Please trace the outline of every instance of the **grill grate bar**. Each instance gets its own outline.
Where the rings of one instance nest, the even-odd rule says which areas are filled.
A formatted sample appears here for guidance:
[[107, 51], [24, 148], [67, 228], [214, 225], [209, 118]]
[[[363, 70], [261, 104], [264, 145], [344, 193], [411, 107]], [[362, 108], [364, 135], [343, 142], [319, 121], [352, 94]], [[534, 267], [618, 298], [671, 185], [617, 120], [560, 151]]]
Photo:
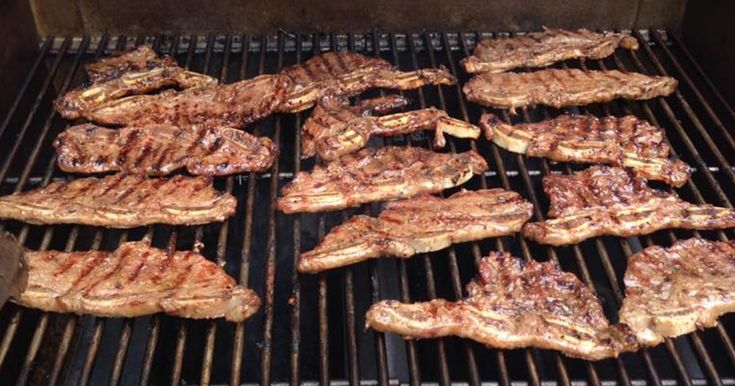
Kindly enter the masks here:
[[[276, 210], [274, 204], [278, 189], [278, 184], [279, 180], [277, 177], [279, 169], [279, 162], [275, 162], [272, 168], [272, 175], [270, 187], [268, 222], [268, 234], [266, 244], [267, 257], [265, 278], [264, 311], [265, 317], [263, 337], [263, 356], [262, 373], [263, 377], [262, 382], [263, 386], [271, 384], [271, 360], [272, 346], [271, 344], [274, 313], [273, 308], [274, 291], [276, 275]], [[282, 118], [278, 115], [275, 119], [275, 126], [273, 139], [275, 143], [280, 143]], [[279, 35], [279, 46], [277, 62], [277, 67], [281, 69], [283, 62], [283, 34]], [[265, 70], [262, 62], [258, 73], [263, 74]], [[264, 37], [262, 47], [264, 47], [266, 41]]]
[[[246, 189], [247, 198], [246, 203], [243, 236], [243, 243], [240, 253], [241, 262], [240, 269], [240, 283], [245, 284], [249, 281], [250, 266], [252, 242], [254, 198], [255, 194], [255, 173], [250, 173]], [[231, 374], [230, 378], [233, 385], [239, 385], [241, 377], [243, 357], [243, 352], [245, 348], [245, 327], [244, 323], [237, 323], [235, 330], [235, 340], [232, 359]], [[242, 39], [243, 48], [241, 54], [241, 64], [238, 76], [238, 80], [246, 78], [247, 68], [249, 57], [251, 38], [245, 35]], [[254, 131], [254, 135], [259, 136], [259, 126]]]
[[[676, 70], [676, 77], [684, 80], [690, 90], [693, 92], [700, 104], [705, 110], [709, 118], [710, 118], [717, 128], [719, 133], [726, 139], [729, 147], [733, 150], [735, 150], [735, 141], [730, 133], [725, 127], [722, 122], [687, 73], [683, 69], [677, 58], [672, 53], [668, 45], [664, 42], [660, 31], [656, 30], [653, 34], [657, 45], [662, 49]], [[658, 68], [660, 63], [661, 62], [656, 62]]]
[[[349, 267], [344, 270], [343, 282], [345, 309], [345, 319], [347, 331], [348, 355], [348, 360], [349, 380], [351, 385], [359, 385], [361, 371], [359, 362], [357, 342], [357, 325], [356, 317], [353, 274], [353, 267]], [[330, 37], [332, 44], [332, 50], [335, 51], [339, 50], [337, 37], [336, 33], [332, 33]], [[353, 35], [349, 34], [346, 49], [351, 50], [355, 50]], [[348, 219], [347, 215], [343, 210], [342, 215], [343, 222]]]

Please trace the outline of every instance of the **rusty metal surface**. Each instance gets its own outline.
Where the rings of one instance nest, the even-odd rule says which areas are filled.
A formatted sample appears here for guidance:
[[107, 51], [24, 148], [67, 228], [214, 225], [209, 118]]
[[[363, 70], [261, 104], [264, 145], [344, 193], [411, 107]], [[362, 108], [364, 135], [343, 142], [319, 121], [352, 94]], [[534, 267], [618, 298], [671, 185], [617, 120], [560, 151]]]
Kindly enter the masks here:
[[325, 31], [364, 32], [377, 28], [388, 32], [477, 30], [518, 31], [536, 30], [544, 25], [557, 27], [626, 28], [651, 26], [673, 28], [679, 25], [686, 0], [544, 0], [528, 1], [506, 0], [487, 1], [475, 0], [412, 0], [408, 1], [376, 0], [332, 1], [306, 0], [296, 2], [285, 0], [220, 0], [215, 3], [195, 0], [31, 0], [38, 29], [41, 35], [76, 35], [110, 33], [124, 33], [128, 34], [173, 32], [220, 33], [269, 33], [281, 29], [305, 32]]

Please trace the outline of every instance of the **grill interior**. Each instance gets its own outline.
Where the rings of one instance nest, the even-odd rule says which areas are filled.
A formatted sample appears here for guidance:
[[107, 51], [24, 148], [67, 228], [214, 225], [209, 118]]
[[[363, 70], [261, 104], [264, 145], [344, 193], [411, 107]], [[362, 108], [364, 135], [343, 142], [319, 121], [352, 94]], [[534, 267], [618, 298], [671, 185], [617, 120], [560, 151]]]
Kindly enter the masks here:
[[[735, 316], [724, 316], [718, 327], [680, 337], [653, 348], [594, 363], [567, 358], [554, 352], [532, 349], [507, 351], [490, 349], [466, 340], [448, 339], [403, 342], [398, 336], [379, 334], [364, 328], [364, 313], [374, 301], [390, 298], [406, 301], [462, 297], [464, 285], [475, 275], [474, 262], [491, 250], [504, 250], [527, 259], [558, 259], [563, 269], [576, 274], [599, 294], [609, 319], [616, 322], [624, 288], [622, 281], [626, 257], [651, 244], [670, 245], [673, 241], [698, 235], [688, 231], [662, 231], [647, 237], [624, 239], [609, 237], [589, 240], [575, 247], [549, 248], [527, 242], [517, 235], [464, 244], [407, 260], [382, 259], [318, 275], [297, 275], [292, 265], [299, 252], [311, 249], [327, 231], [355, 213], [379, 213], [379, 204], [335, 213], [289, 216], [275, 211], [272, 203], [280, 188], [300, 170], [311, 170], [314, 160], [300, 161], [299, 129], [310, 112], [274, 116], [254, 126], [253, 133], [269, 136], [281, 145], [281, 157], [270, 172], [217, 179], [216, 187], [232, 192], [239, 200], [238, 214], [225, 223], [196, 227], [150, 227], [126, 231], [76, 226], [34, 226], [4, 221], [0, 225], [18, 236], [28, 248], [65, 250], [114, 249], [121, 241], [152, 237], [155, 247], [189, 249], [198, 241], [205, 243], [204, 255], [224, 265], [226, 271], [259, 293], [264, 307], [245, 324], [184, 320], [161, 315], [131, 319], [110, 319], [46, 313], [7, 304], [0, 315], [0, 378], [3, 384], [268, 384], [272, 383], [395, 384], [449, 383], [527, 384], [735, 384], [735, 351], [729, 334], [735, 332]], [[85, 81], [81, 66], [110, 51], [148, 42], [161, 52], [172, 54], [184, 66], [229, 82], [273, 72], [327, 50], [347, 49], [385, 58], [405, 69], [446, 66], [461, 80], [457, 86], [429, 87], [404, 93], [413, 100], [412, 108], [434, 106], [447, 110], [451, 116], [476, 123], [484, 108], [465, 102], [460, 87], [469, 78], [457, 65], [479, 39], [504, 34], [448, 33], [342, 35], [338, 34], [296, 35], [284, 32], [271, 36], [114, 36], [43, 39], [16, 101], [0, 126], [0, 194], [46, 185], [51, 180], [72, 177], [56, 169], [52, 141], [68, 124], [51, 110], [52, 99]], [[632, 113], [666, 129], [675, 153], [694, 168], [691, 181], [677, 192], [686, 200], [730, 207], [735, 195], [735, 142], [732, 137], [735, 115], [679, 39], [665, 31], [634, 31], [643, 44], [638, 52], [619, 52], [605, 60], [571, 61], [556, 65], [594, 69], [617, 69], [675, 76], [681, 83], [674, 95], [645, 102], [619, 101], [607, 104], [561, 110], [532, 107], [510, 117], [504, 109], [494, 112], [514, 122], [536, 121], [566, 112], [621, 115]], [[465, 188], [503, 187], [517, 191], [535, 205], [534, 221], [544, 219], [548, 203], [540, 179], [548, 173], [568, 173], [584, 166], [554, 163], [512, 154], [483, 139], [475, 142], [448, 137], [447, 151], [479, 150], [490, 162], [491, 171], [464, 184]], [[371, 147], [387, 144], [431, 147], [431, 134], [421, 133], [371, 141]], [[733, 232], [702, 232], [704, 237], [723, 240], [733, 236]], [[360, 97], [378, 96], [380, 91], [372, 91]]]

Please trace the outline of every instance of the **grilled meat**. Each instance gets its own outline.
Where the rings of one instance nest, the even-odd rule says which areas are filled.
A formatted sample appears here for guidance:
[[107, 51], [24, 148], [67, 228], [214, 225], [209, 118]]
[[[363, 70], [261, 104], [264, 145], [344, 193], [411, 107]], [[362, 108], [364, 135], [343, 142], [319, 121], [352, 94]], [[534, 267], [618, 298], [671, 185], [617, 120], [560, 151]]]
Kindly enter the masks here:
[[611, 235], [627, 237], [651, 233], [661, 229], [674, 228], [697, 229], [703, 230], [735, 227], [735, 210], [707, 205], [696, 205], [683, 201], [674, 193], [668, 193], [650, 188], [644, 179], [635, 176], [631, 171], [616, 167], [602, 166], [594, 166], [571, 175], [550, 175], [543, 178], [544, 189], [550, 200], [549, 215], [552, 219], [546, 221], [526, 224], [523, 229], [524, 236], [541, 243], [555, 245], [576, 244], [588, 238], [604, 235]]
[[86, 117], [90, 120], [105, 125], [143, 126], [149, 124], [172, 124], [178, 126], [184, 126], [200, 124], [206, 126], [222, 126], [240, 128], [269, 115], [279, 106], [291, 86], [290, 80], [286, 76], [270, 75], [264, 75], [230, 84], [193, 88], [178, 92], [165, 92], [154, 95], [140, 95], [119, 99], [105, 104], [89, 112]]
[[505, 39], [488, 39], [479, 42], [473, 51], [473, 55], [461, 61], [462, 65], [468, 73], [487, 72], [497, 73], [520, 67], [543, 67], [559, 61], [577, 58], [599, 59], [609, 56], [619, 47], [634, 50], [638, 50], [638, 41], [633, 37], [625, 34], [609, 33], [597, 33], [584, 29], [573, 31], [558, 29], [546, 29], [541, 32], [537, 32]]
[[29, 265], [29, 279], [27, 288], [15, 302], [25, 306], [53, 312], [69, 312], [107, 317], [134, 317], [161, 312], [178, 317], [204, 319], [224, 317], [227, 321], [242, 322], [258, 310], [260, 300], [253, 291], [240, 286], [217, 265], [195, 252], [169, 252], [151, 247], [148, 240], [136, 242], [126, 242], [113, 252], [102, 251], [72, 252], [44, 251], [40, 252], [28, 251], [25, 256]]
[[495, 143], [506, 150], [534, 157], [545, 157], [555, 161], [590, 163], [599, 163], [630, 167], [640, 176], [648, 179], [662, 181], [680, 188], [689, 178], [689, 166], [682, 161], [669, 159], [670, 148], [663, 130], [633, 116], [618, 117], [610, 116], [599, 118], [592, 116], [566, 115], [536, 123], [508, 124], [492, 114], [488, 113], [481, 116], [480, 125], [492, 138]]
[[55, 224], [68, 223], [119, 228], [129, 228], [153, 224], [190, 225], [203, 224], [216, 221], [222, 221], [235, 213], [237, 201], [231, 194], [218, 192], [213, 186], [211, 180], [205, 177], [194, 177], [176, 176], [169, 179], [119, 174], [100, 178], [85, 178], [62, 182], [54, 182], [43, 188], [0, 197], [0, 219], [12, 219], [34, 224]]
[[220, 176], [255, 171], [261, 172], [269, 168], [278, 156], [278, 146], [267, 137], [257, 138], [241, 130], [223, 127], [206, 128], [198, 126], [182, 128], [166, 124], [137, 127], [128, 127], [116, 130], [99, 127], [91, 124], [84, 124], [69, 128], [58, 136], [54, 143], [58, 155], [57, 160], [59, 167], [66, 172], [93, 173], [120, 171], [131, 174], [154, 175], [165, 175], [183, 167], [192, 175]]
[[155, 68], [175, 67], [177, 64], [174, 58], [168, 55], [160, 56], [156, 53], [150, 45], [143, 44], [129, 50], [116, 53], [99, 59], [94, 62], [85, 65], [85, 71], [90, 81], [94, 83], [99, 83], [119, 78], [128, 73], [149, 70]]
[[343, 209], [371, 202], [408, 198], [421, 193], [434, 193], [452, 187], [460, 185], [471, 178], [473, 174], [481, 174], [488, 170], [488, 165], [480, 155], [473, 151], [456, 154], [437, 153], [425, 149], [413, 147], [394, 147], [390, 146], [378, 149], [368, 148], [330, 162], [323, 166], [317, 166], [309, 173], [301, 172], [296, 175], [293, 181], [282, 189], [283, 196], [277, 200], [277, 207], [285, 213], [304, 212], [314, 212]]
[[395, 301], [382, 301], [372, 306], [366, 316], [367, 325], [379, 331], [399, 333], [408, 339], [417, 338], [432, 338], [452, 335], [472, 339], [495, 348], [512, 349], [530, 346], [561, 351], [569, 356], [592, 360], [617, 357], [620, 353], [637, 349], [635, 338], [625, 325], [610, 325], [603, 312], [601, 304], [590, 288], [586, 286], [572, 273], [563, 272], [555, 261], [541, 263], [534, 261], [524, 262], [507, 254], [494, 252], [478, 263], [479, 276], [467, 285], [468, 297], [456, 302], [439, 299], [420, 303], [408, 304]]
[[318, 154], [323, 160], [331, 160], [358, 150], [366, 145], [371, 135], [390, 136], [406, 134], [420, 130], [435, 130], [435, 147], [443, 147], [446, 143], [444, 136], [445, 132], [459, 138], [479, 138], [480, 129], [466, 122], [449, 117], [445, 111], [430, 108], [381, 116], [373, 116], [378, 110], [385, 111], [391, 108], [404, 107], [407, 103], [406, 99], [397, 95], [361, 101], [356, 106], [348, 106], [348, 100], [342, 99], [337, 103], [319, 103], [303, 126], [303, 159]]
[[557, 108], [568, 106], [607, 102], [619, 98], [642, 100], [671, 94], [678, 84], [674, 78], [662, 76], [651, 76], [638, 73], [626, 73], [615, 70], [605, 71], [585, 71], [578, 69], [546, 69], [534, 72], [522, 73], [485, 73], [477, 75], [464, 85], [463, 90], [468, 100], [485, 106], [515, 109], [515, 108], [538, 104], [548, 105]]
[[621, 323], [626, 323], [637, 336], [642, 345], [655, 345], [661, 343], [666, 337], [674, 337], [694, 331], [698, 328], [714, 327], [720, 315], [735, 311], [735, 295], [733, 282], [735, 277], [735, 242], [716, 242], [700, 239], [690, 239], [676, 243], [670, 249], [657, 246], [650, 247], [630, 257], [624, 279], [626, 287], [626, 295], [619, 315]]
[[455, 78], [445, 69], [424, 69], [411, 72], [402, 72], [395, 69], [385, 60], [347, 52], [328, 52], [310, 59], [304, 63], [283, 69], [278, 75], [265, 75], [227, 85], [201, 87], [180, 92], [166, 92], [156, 95], [133, 96], [108, 102], [86, 113], [85, 118], [106, 125], [136, 125], [168, 123], [180, 126], [194, 124], [241, 127], [260, 119], [276, 111], [287, 112], [297, 112], [313, 106], [317, 100], [353, 96], [371, 88], [413, 89], [428, 84], [454, 84]]
[[168, 87], [177, 87], [183, 89], [217, 85], [217, 79], [205, 75], [189, 71], [177, 66], [174, 60], [169, 56], [158, 57], [150, 47], [144, 45], [121, 55], [102, 59], [85, 67], [92, 85], [71, 91], [55, 101], [55, 107], [62, 117], [69, 119], [76, 119], [87, 116], [90, 111], [108, 102], [128, 96], [140, 94]]
[[302, 254], [298, 263], [298, 271], [313, 273], [352, 264], [372, 258], [387, 256], [407, 258], [417, 254], [443, 249], [452, 244], [517, 233], [532, 214], [532, 205], [515, 192], [497, 189], [474, 191], [461, 191], [447, 198], [440, 198], [429, 195], [418, 196], [408, 200], [385, 203], [383, 210], [377, 218], [361, 215], [353, 217], [343, 224], [333, 229], [315, 249]]
[[282, 112], [298, 112], [314, 106], [316, 102], [323, 98], [346, 97], [357, 95], [371, 88], [383, 88], [404, 90], [417, 88], [428, 84], [439, 85], [450, 85], [455, 83], [455, 79], [446, 68], [432, 69], [424, 69], [407, 72], [400, 71], [383, 59], [361, 55], [353, 52], [339, 51], [337, 52], [327, 52], [312, 58], [301, 64], [285, 68], [281, 73], [288, 76], [293, 82], [293, 86], [284, 102], [278, 109]]

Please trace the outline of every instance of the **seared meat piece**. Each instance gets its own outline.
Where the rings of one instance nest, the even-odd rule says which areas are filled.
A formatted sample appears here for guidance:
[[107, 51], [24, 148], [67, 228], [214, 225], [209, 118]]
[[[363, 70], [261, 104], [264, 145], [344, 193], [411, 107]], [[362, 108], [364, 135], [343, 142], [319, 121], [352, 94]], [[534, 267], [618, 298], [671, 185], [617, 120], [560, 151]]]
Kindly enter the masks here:
[[44, 251], [40, 252], [29, 251], [25, 254], [29, 267], [28, 287], [15, 302], [25, 306], [53, 312], [88, 314], [105, 317], [134, 317], [161, 312], [174, 316], [198, 319], [223, 318], [233, 322], [241, 322], [257, 311], [260, 301], [255, 292], [240, 286], [218, 266], [197, 253], [188, 251], [169, 252], [151, 247], [147, 240], [136, 242], [126, 242], [113, 252], [101, 251], [73, 252]]
[[546, 221], [526, 224], [523, 229], [523, 234], [528, 238], [544, 244], [559, 245], [576, 244], [588, 238], [604, 235], [627, 237], [648, 234], [662, 229], [673, 228], [698, 229], [702, 230], [735, 227], [735, 210], [707, 205], [695, 205], [681, 200], [676, 194], [655, 190], [648, 187], [645, 180], [635, 176], [632, 172], [621, 168], [604, 166], [593, 166], [583, 171], [577, 172], [572, 175], [550, 175], [543, 178], [544, 189], [550, 200], [549, 215], [552, 219]]
[[407, 258], [417, 254], [439, 250], [447, 247], [451, 244], [507, 235], [518, 232], [532, 214], [532, 205], [515, 192], [498, 189], [472, 191], [461, 191], [447, 198], [440, 198], [429, 195], [421, 195], [408, 200], [385, 203], [383, 210], [377, 218], [362, 215], [358, 215], [332, 230], [314, 250], [302, 254], [298, 263], [298, 271], [313, 273], [352, 264], [372, 258], [386, 256]]
[[194, 88], [178, 92], [165, 92], [155, 95], [147, 95], [133, 96], [110, 102], [89, 112], [86, 117], [95, 122], [107, 125], [123, 125], [172, 124], [178, 126], [201, 124], [205, 126], [222, 126], [240, 128], [269, 115], [279, 106], [290, 87], [290, 81], [286, 76], [270, 75], [264, 75], [231, 84]]
[[371, 88], [382, 88], [406, 90], [418, 88], [427, 84], [440, 85], [450, 85], [455, 83], [455, 79], [446, 68], [432, 69], [424, 69], [407, 72], [400, 71], [383, 59], [361, 55], [353, 52], [340, 51], [336, 52], [327, 52], [312, 58], [301, 64], [285, 68], [281, 73], [287, 75], [293, 82], [293, 86], [284, 102], [279, 108], [279, 112], [297, 112], [310, 108], [321, 98], [344, 97], [355, 96]]
[[236, 199], [228, 193], [221, 193], [214, 189], [210, 178], [177, 176], [167, 179], [119, 174], [100, 178], [85, 178], [62, 182], [54, 182], [43, 188], [0, 197], [0, 219], [12, 219], [34, 224], [58, 224], [67, 223], [118, 228], [129, 228], [153, 224], [192, 225], [221, 221], [233, 215], [236, 209]]
[[69, 119], [76, 119], [87, 116], [90, 111], [108, 102], [131, 95], [141, 94], [167, 87], [175, 86], [182, 89], [217, 85], [218, 81], [214, 78], [201, 74], [189, 71], [177, 66], [173, 58], [166, 56], [159, 58], [149, 46], [141, 46], [121, 55], [102, 59], [85, 67], [92, 85], [71, 91], [55, 101], [55, 107], [62, 117]]
[[671, 94], [678, 84], [674, 78], [662, 76], [651, 76], [638, 73], [626, 73], [615, 70], [605, 71], [585, 71], [578, 69], [546, 69], [534, 72], [522, 73], [485, 73], [477, 75], [464, 85], [463, 90], [469, 100], [486, 106], [515, 109], [515, 108], [538, 104], [548, 105], [557, 108], [568, 106], [607, 102], [619, 98], [642, 100]]
[[637, 349], [636, 339], [625, 325], [610, 325], [603, 312], [601, 304], [590, 288], [586, 286], [572, 273], [563, 272], [555, 261], [541, 263], [534, 261], [525, 262], [506, 253], [493, 252], [478, 263], [479, 276], [467, 285], [468, 297], [455, 302], [439, 299], [420, 303], [408, 304], [395, 301], [383, 301], [373, 305], [365, 316], [367, 325], [379, 331], [398, 333], [407, 339], [444, 337], [452, 335], [471, 339], [495, 348], [511, 349], [529, 347], [558, 350], [570, 356], [590, 360], [617, 357], [620, 353]]
[[361, 101], [356, 106], [349, 106], [347, 99], [341, 99], [337, 102], [318, 104], [303, 126], [303, 159], [318, 154], [323, 160], [331, 160], [358, 150], [366, 145], [371, 135], [390, 136], [406, 134], [420, 130], [435, 130], [435, 146], [444, 147], [446, 143], [443, 133], [448, 133], [459, 138], [479, 138], [480, 129], [464, 121], [449, 117], [445, 111], [430, 108], [376, 117], [372, 113], [385, 112], [392, 108], [398, 108], [407, 105], [406, 99], [397, 95]]
[[578, 58], [599, 59], [609, 56], [619, 47], [634, 50], [638, 50], [638, 41], [633, 37], [625, 34], [609, 33], [600, 34], [584, 29], [573, 31], [558, 29], [545, 29], [544, 31], [503, 39], [489, 39], [481, 41], [477, 44], [471, 56], [461, 61], [462, 65], [468, 73], [487, 72], [497, 73], [520, 67], [542, 67], [564, 60]]
[[624, 279], [626, 287], [626, 295], [620, 313], [620, 322], [627, 324], [636, 335], [641, 344], [654, 345], [661, 343], [666, 337], [674, 337], [694, 331], [698, 328], [714, 327], [719, 316], [735, 310], [735, 242], [716, 242], [700, 239], [690, 239], [677, 243], [669, 248], [652, 246], [630, 257]]
[[182, 128], [165, 124], [117, 129], [108, 129], [89, 124], [84, 124], [69, 128], [58, 136], [54, 143], [58, 155], [57, 160], [59, 167], [66, 172], [95, 173], [114, 171], [121, 171], [132, 174], [153, 175], [165, 175], [183, 167], [192, 175], [220, 176], [255, 171], [261, 172], [269, 168], [278, 156], [278, 146], [267, 137], [257, 138], [241, 130], [223, 127], [208, 128], [197, 126]]
[[388, 147], [363, 149], [356, 153], [344, 156], [323, 166], [317, 166], [309, 173], [301, 172], [296, 175], [293, 181], [282, 189], [283, 196], [277, 200], [277, 207], [285, 213], [304, 212], [316, 212], [342, 209], [372, 202], [407, 198], [422, 193], [433, 193], [462, 184], [476, 174], [481, 174], [488, 170], [488, 165], [480, 155], [473, 151], [458, 154], [438, 153], [415, 147]]
[[150, 45], [143, 44], [129, 50], [115, 53], [109, 56], [101, 58], [84, 66], [86, 74], [91, 82], [96, 83], [103, 82], [119, 78], [127, 73], [134, 72], [138, 72], [155, 68], [176, 67], [177, 63], [173, 57], [167, 55], [159, 56]]
[[481, 116], [480, 125], [497, 145], [507, 150], [535, 157], [545, 157], [555, 161], [589, 163], [599, 163], [630, 167], [640, 176], [648, 179], [662, 181], [680, 188], [689, 178], [689, 166], [682, 161], [669, 159], [670, 148], [663, 130], [633, 116], [618, 117], [610, 116], [599, 118], [592, 116], [566, 115], [536, 123], [508, 124], [492, 114], [488, 113]]

